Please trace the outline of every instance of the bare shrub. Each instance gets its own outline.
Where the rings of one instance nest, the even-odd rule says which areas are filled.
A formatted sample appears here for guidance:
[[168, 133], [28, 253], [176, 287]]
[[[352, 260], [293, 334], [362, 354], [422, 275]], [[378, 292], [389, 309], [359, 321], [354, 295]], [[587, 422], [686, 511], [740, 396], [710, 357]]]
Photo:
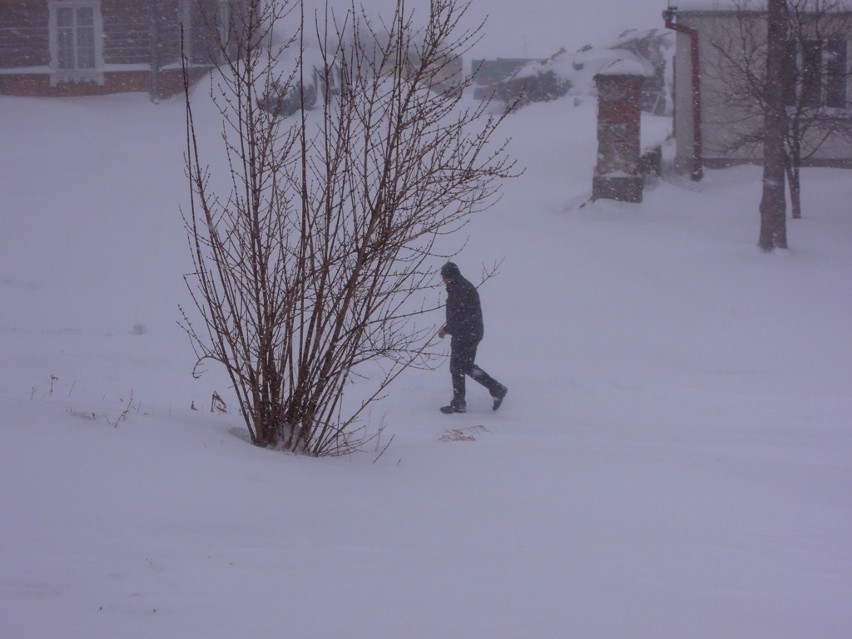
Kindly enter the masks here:
[[[308, 15], [302, 2], [248, 0], [244, 16], [233, 21], [222, 51], [230, 56], [213, 82], [211, 94], [221, 119], [221, 136], [228, 163], [227, 189], [218, 188], [220, 177], [205, 162], [187, 80], [187, 173], [191, 189], [190, 205], [184, 216], [194, 268], [186, 280], [194, 309], [183, 309], [183, 326], [193, 342], [199, 362], [210, 359], [223, 364], [229, 376], [253, 444], [316, 455], [343, 454], [359, 448], [365, 442], [364, 409], [384, 396], [391, 382], [409, 366], [428, 365], [433, 328], [419, 326], [416, 319], [430, 309], [425, 292], [435, 286], [436, 259], [450, 257], [443, 238], [463, 228], [469, 216], [494, 204], [501, 180], [515, 172], [502, 144], [491, 144], [492, 136], [504, 116], [486, 116], [487, 103], [468, 108], [462, 98], [467, 79], [448, 87], [449, 72], [482, 29], [459, 30], [468, 5], [452, 0], [433, 0], [425, 17], [406, 10], [401, 0], [392, 14], [374, 21], [360, 5]], [[289, 96], [287, 115], [268, 107], [270, 95]], [[343, 390], [358, 377], [360, 398], [347, 402]]]

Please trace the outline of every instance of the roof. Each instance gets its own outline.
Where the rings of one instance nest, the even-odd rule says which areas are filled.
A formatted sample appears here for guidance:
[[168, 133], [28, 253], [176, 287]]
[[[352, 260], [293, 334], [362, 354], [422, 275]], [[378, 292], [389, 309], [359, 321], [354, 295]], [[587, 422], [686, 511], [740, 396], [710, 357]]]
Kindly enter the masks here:
[[[669, 0], [669, 8], [676, 9], [680, 11], [724, 11], [737, 10], [744, 4], [749, 5], [748, 0], [744, 2], [737, 0]], [[765, 8], [765, 3], [759, 4], [752, 2], [756, 7], [761, 6]]]
[[[668, 0], [668, 8], [681, 13], [767, 13], [767, 0]], [[848, 13], [852, 5], [841, 3], [831, 8], [821, 7], [820, 11], [827, 12]]]

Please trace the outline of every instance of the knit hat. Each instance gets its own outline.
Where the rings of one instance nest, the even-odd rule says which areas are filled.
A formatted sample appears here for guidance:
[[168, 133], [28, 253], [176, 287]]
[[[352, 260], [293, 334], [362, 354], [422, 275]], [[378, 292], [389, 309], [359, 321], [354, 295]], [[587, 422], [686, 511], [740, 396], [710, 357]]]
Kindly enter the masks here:
[[460, 271], [458, 267], [454, 262], [448, 262], [443, 265], [440, 271], [442, 278], [447, 278], [451, 279], [455, 277], [460, 275]]

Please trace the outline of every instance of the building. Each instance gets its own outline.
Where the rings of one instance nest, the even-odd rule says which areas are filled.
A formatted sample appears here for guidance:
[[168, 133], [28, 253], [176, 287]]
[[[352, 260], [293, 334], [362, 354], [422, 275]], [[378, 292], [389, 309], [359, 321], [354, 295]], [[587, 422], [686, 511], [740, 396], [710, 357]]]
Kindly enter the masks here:
[[221, 61], [229, 27], [244, 0], [3, 0], [0, 4], [0, 94], [42, 96], [96, 95], [132, 91], [148, 91], [154, 100], [182, 91], [181, 48], [182, 37], [193, 80]]
[[[700, 179], [703, 168], [762, 161], [762, 114], [755, 91], [744, 89], [747, 74], [742, 70], [744, 65], [761, 78], [764, 70], [767, 18], [765, 2], [742, 3], [731, 0], [684, 0], [664, 13], [665, 25], [676, 32], [673, 80], [674, 132], [676, 139], [675, 164]], [[802, 141], [808, 152], [803, 155], [803, 165], [852, 166], [852, 45], [852, 14], [836, 12], [821, 15], [807, 13], [795, 16], [788, 41], [787, 72], [788, 115], [804, 114], [811, 125]]]

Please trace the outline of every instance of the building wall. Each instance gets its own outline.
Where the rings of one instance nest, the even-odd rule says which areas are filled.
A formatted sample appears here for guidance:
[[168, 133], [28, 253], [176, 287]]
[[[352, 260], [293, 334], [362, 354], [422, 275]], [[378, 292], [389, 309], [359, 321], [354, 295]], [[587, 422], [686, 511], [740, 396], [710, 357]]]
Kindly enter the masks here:
[[[743, 41], [739, 34], [741, 28], [749, 29], [755, 39], [765, 38], [766, 26], [765, 16], [757, 14], [742, 18], [734, 13], [678, 12], [678, 23], [698, 30], [700, 69], [702, 154], [705, 165], [712, 167], [747, 162], [761, 162], [763, 153], [762, 146], [759, 142], [737, 147], [737, 142], [761, 129], [762, 118], [756, 104], [745, 93], [732, 91], [733, 82], [731, 70], [725, 64], [720, 48], [736, 58], [744, 55]], [[674, 65], [674, 84], [676, 153], [675, 162], [677, 167], [684, 169], [690, 168], [694, 150], [693, 137], [692, 80], [689, 34], [678, 32], [676, 36], [676, 49]], [[852, 165], [852, 142], [839, 136], [832, 136], [819, 150], [810, 163], [824, 165]], [[852, 118], [852, 109], [844, 113], [838, 112], [839, 117]], [[847, 88], [847, 95], [852, 99], [852, 83]], [[852, 59], [852, 45], [847, 44], [847, 49]]]
[[48, 25], [48, 10], [46, 0], [1, 0], [0, 5], [0, 68], [46, 66], [50, 64]]
[[673, 58], [672, 82], [673, 90], [673, 132], [675, 139], [676, 150], [674, 163], [677, 170], [686, 172], [690, 170], [694, 151], [694, 122], [692, 102], [692, 90], [691, 86], [692, 74], [691, 56], [690, 52], [691, 42], [689, 35], [681, 32], [676, 32], [675, 41], [675, 54]]
[[[102, 0], [102, 9], [104, 37], [104, 64], [148, 64], [151, 58], [150, 35], [151, 30], [149, 2], [127, 2], [123, 0]], [[165, 6], [158, 9], [164, 10]]]
[[185, 35], [195, 78], [219, 61], [217, 32], [220, 0], [201, 0], [201, 11], [187, 10], [197, 6], [194, 0], [101, 0], [102, 47], [103, 57], [102, 81], [57, 81], [52, 64], [50, 47], [49, 12], [47, 0], [0, 0], [0, 94], [57, 96], [94, 95], [127, 91], [153, 91], [155, 87], [159, 97], [166, 97], [182, 90], [181, 61], [181, 25], [186, 19]]

